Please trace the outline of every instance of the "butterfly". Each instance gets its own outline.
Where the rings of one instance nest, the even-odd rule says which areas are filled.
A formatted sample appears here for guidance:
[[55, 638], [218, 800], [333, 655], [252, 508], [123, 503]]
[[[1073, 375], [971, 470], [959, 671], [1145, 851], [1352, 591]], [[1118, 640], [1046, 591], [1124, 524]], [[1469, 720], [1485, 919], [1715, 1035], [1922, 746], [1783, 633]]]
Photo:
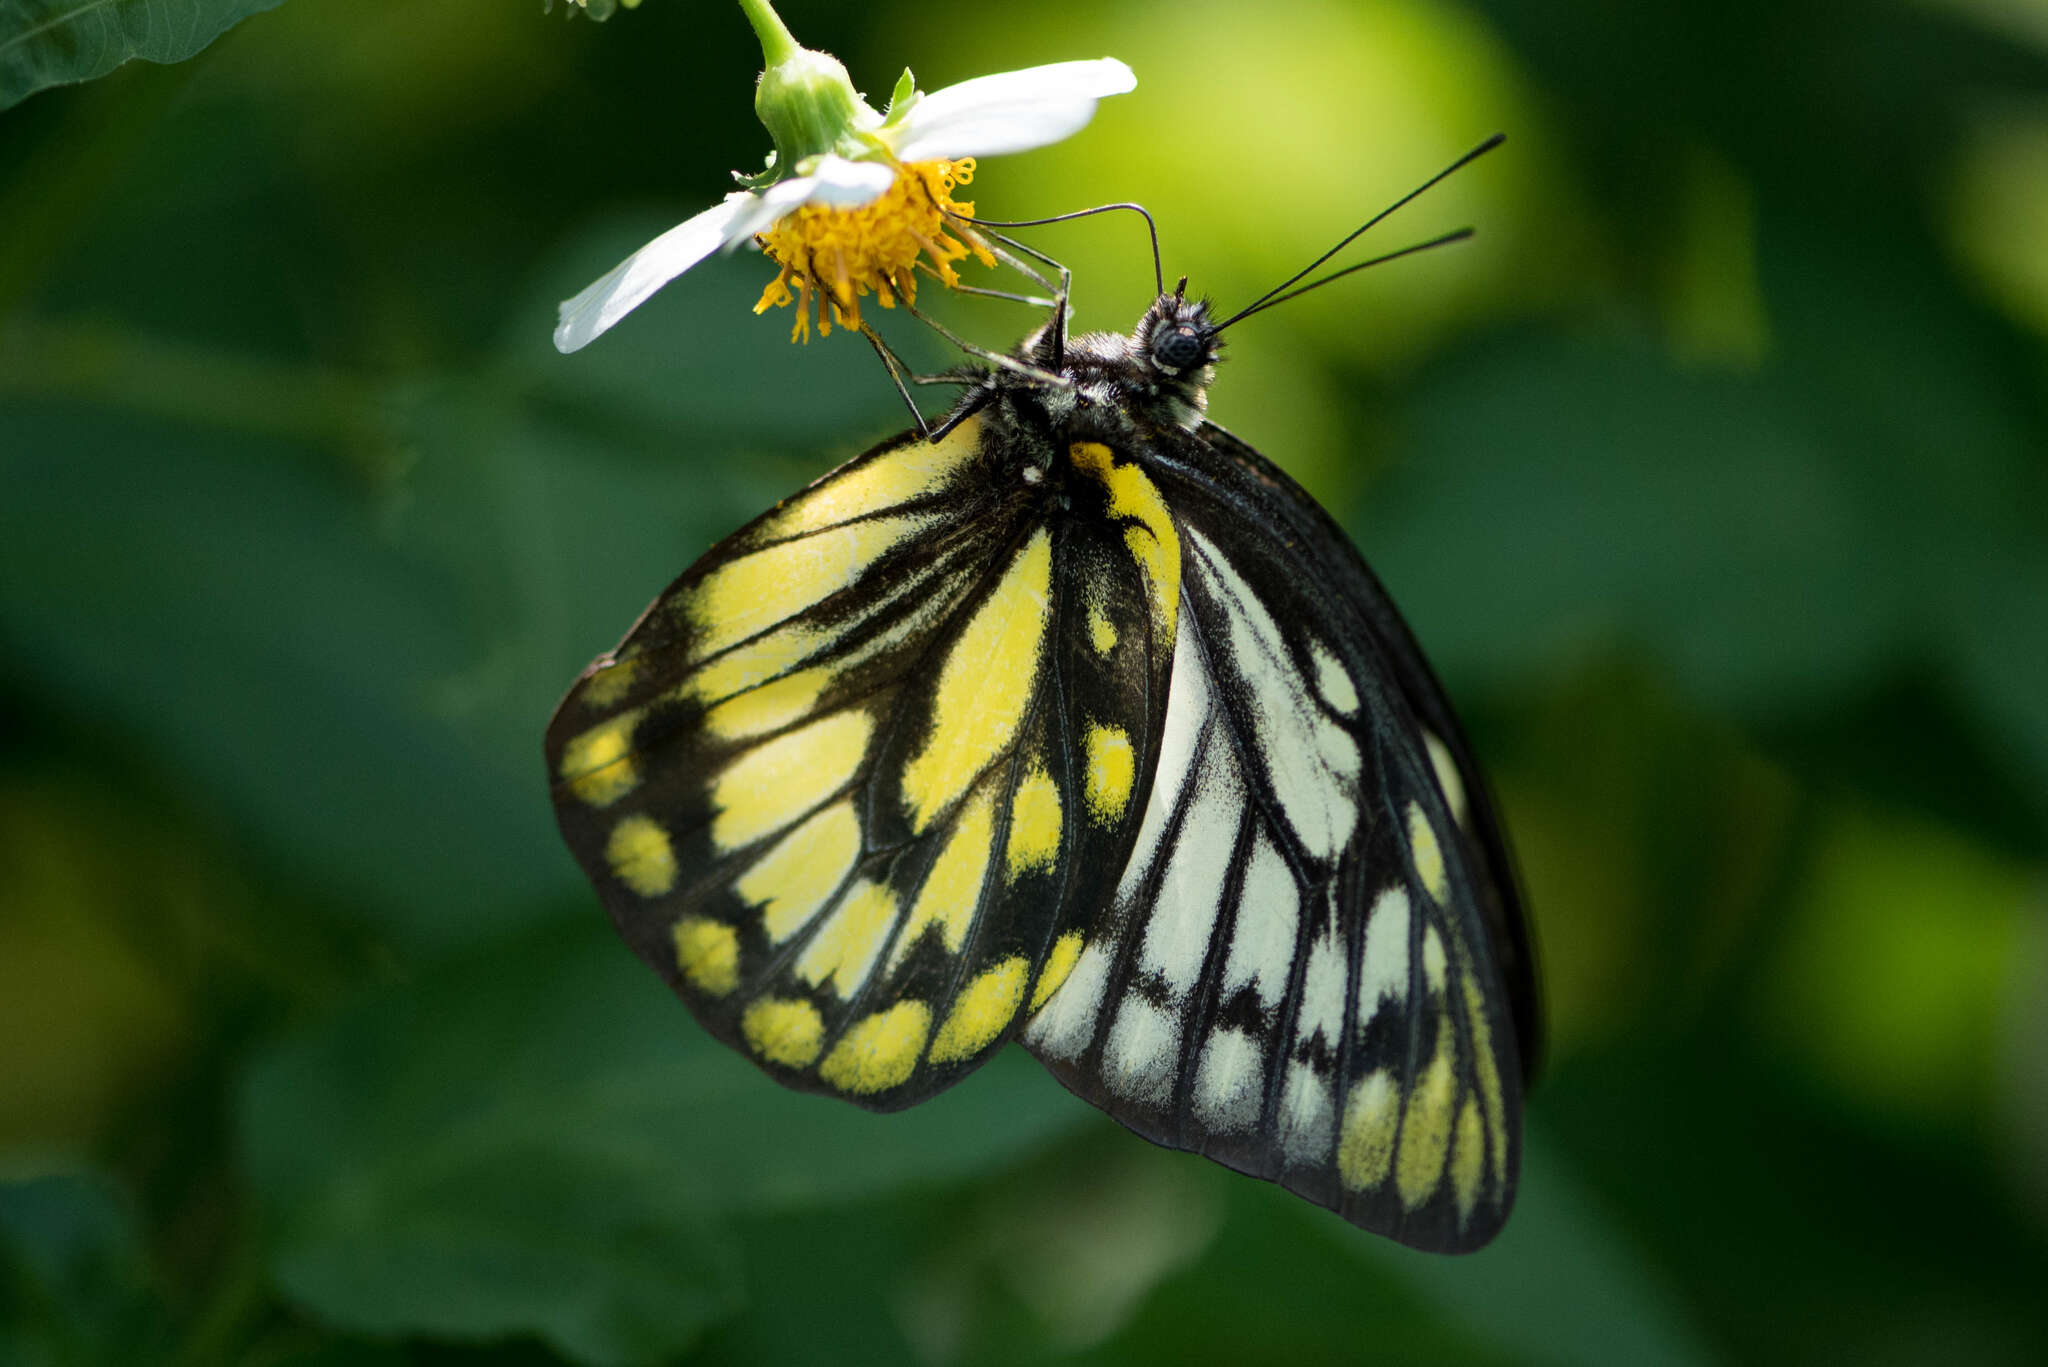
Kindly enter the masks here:
[[1523, 1098], [1538, 1033], [1531, 950], [1501, 822], [1448, 700], [1385, 591], [1333, 520], [1277, 466], [1203, 415], [1225, 325], [1181, 283], [1156, 299], [1130, 334], [1067, 335], [1063, 302], [1046, 325], [975, 383], [941, 426], [886, 439], [722, 541], [685, 572], [571, 688], [547, 728], [546, 753], [560, 828], [627, 943], [677, 991], [704, 1027], [786, 1085], [887, 1112], [926, 1101], [1017, 1040], [1070, 1089], [1144, 1137], [1278, 1183], [1356, 1224], [1425, 1250], [1470, 1251], [1499, 1232], [1516, 1193]]

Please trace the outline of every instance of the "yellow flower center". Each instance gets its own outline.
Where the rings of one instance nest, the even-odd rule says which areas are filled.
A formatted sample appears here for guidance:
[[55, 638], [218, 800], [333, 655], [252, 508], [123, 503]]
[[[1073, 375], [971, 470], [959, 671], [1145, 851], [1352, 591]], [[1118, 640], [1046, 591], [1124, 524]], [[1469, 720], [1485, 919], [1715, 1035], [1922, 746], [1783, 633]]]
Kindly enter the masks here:
[[791, 341], [807, 341], [814, 318], [819, 336], [828, 336], [835, 321], [843, 328], [858, 329], [862, 326], [858, 300], [873, 292], [883, 308], [894, 308], [897, 295], [915, 305], [917, 268], [931, 272], [949, 289], [962, 283], [952, 264], [973, 255], [991, 269], [996, 263], [985, 240], [970, 228], [947, 219], [973, 217], [973, 203], [955, 201], [950, 192], [973, 179], [973, 158], [900, 164], [892, 186], [875, 201], [851, 209], [812, 204], [797, 208], [756, 239], [780, 269], [755, 306], [755, 313], [796, 302], [798, 310]]

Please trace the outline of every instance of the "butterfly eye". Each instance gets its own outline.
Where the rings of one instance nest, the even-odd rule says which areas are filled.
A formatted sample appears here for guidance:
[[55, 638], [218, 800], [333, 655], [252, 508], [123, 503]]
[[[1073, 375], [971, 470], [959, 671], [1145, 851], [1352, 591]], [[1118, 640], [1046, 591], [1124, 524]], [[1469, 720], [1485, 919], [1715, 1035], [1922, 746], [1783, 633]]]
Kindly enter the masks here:
[[1162, 367], [1177, 372], [1191, 368], [1202, 363], [1206, 347], [1202, 335], [1195, 327], [1184, 323], [1163, 323], [1153, 335], [1151, 349], [1153, 361]]

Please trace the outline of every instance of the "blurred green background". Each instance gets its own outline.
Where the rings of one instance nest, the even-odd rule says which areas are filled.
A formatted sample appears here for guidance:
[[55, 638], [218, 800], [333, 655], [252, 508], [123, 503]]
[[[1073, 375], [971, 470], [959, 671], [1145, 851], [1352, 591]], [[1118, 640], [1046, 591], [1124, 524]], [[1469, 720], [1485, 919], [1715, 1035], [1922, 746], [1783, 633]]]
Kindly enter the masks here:
[[[1462, 1261], [1409, 1254], [1278, 1191], [1132, 1139], [1014, 1054], [924, 1109], [884, 1119], [782, 1091], [708, 1041], [614, 938], [551, 828], [539, 734], [560, 689], [720, 534], [903, 422], [900, 404], [857, 339], [787, 345], [789, 315], [749, 316], [767, 267], [745, 253], [703, 266], [574, 358], [551, 350], [554, 304], [759, 164], [752, 37], [733, 5], [653, 0], [600, 26], [510, 0], [164, 0], [132, 46], [165, 57], [254, 12], [194, 58], [31, 94], [0, 115], [0, 1356], [28, 1364], [872, 1362], [2041, 1363], [2048, 1355], [2048, 5], [2036, 0], [1578, 0], [940, 5], [786, 0], [784, 18], [880, 98], [907, 62], [927, 89], [990, 70], [1113, 53], [1140, 78], [1068, 144], [983, 164], [972, 195], [985, 216], [1025, 217], [1130, 197], [1158, 213], [1169, 275], [1237, 305], [1493, 130], [1511, 141], [1372, 235], [1382, 249], [1471, 223], [1475, 242], [1367, 273], [1237, 329], [1213, 411], [1318, 493], [1356, 535], [1437, 660], [1503, 796], [1539, 932], [1552, 1033], [1517, 1214], [1496, 1246]], [[1080, 325], [1126, 329], [1150, 290], [1136, 224], [1109, 217], [1031, 234], [1074, 267]], [[4, 0], [0, 97], [122, 55], [111, 28], [65, 54], [24, 36], [58, 0]], [[1005, 343], [1033, 321], [1015, 305], [944, 300], [957, 327]]]

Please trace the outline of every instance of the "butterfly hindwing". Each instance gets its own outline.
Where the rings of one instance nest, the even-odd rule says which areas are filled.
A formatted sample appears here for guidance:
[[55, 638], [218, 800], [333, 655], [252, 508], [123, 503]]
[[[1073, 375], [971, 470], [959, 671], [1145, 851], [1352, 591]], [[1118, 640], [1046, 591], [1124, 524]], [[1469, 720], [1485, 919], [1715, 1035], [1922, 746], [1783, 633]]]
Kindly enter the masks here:
[[937, 443], [899, 438], [853, 461], [713, 549], [661, 597], [617, 649], [589, 669], [559, 708], [546, 745], [561, 827], [628, 942], [667, 979], [709, 1029], [786, 1083], [886, 1110], [914, 1103], [951, 1084], [1009, 1038], [1075, 962], [1074, 909], [1105, 900], [1137, 828], [1158, 731], [1170, 629], [1153, 621], [1149, 561], [1129, 548], [1129, 528], [1105, 505], [1092, 516], [1048, 518], [1044, 499], [982, 448], [980, 424], [970, 418]]
[[1360, 613], [1359, 627], [1372, 642], [1374, 654], [1408, 709], [1438, 784], [1476, 868], [1473, 890], [1485, 923], [1485, 941], [1496, 964], [1513, 1028], [1524, 1081], [1535, 1073], [1542, 1051], [1542, 1035], [1534, 960], [1507, 840], [1490, 792], [1444, 690], [1388, 594], [1333, 520], [1261, 453], [1221, 427], [1205, 422], [1198, 432], [1213, 462], [1248, 473], [1250, 489], [1262, 492], [1266, 506], [1243, 514], [1281, 518], [1295, 544], [1329, 547], [1320, 570], [1333, 576], [1331, 582], [1351, 585], [1344, 596]]
[[1195, 433], [1160, 431], [1135, 456], [1171, 506], [1183, 552], [1179, 625], [1159, 761], [1138, 840], [1109, 912], [1067, 983], [1031, 1021], [1023, 1040], [1067, 1085], [1154, 1141], [1207, 1154], [1419, 1247], [1456, 1250], [1485, 1243], [1506, 1216], [1518, 1163], [1521, 1066], [1484, 904], [1506, 872], [1488, 866], [1484, 841], [1461, 828], [1447, 787], [1479, 791], [1476, 777], [1441, 770], [1432, 752], [1455, 753], [1417, 715], [1409, 693], [1435, 685], [1382, 648], [1368, 616], [1392, 611], [1344, 538], [1284, 474], [1242, 457], [1206, 425]]

